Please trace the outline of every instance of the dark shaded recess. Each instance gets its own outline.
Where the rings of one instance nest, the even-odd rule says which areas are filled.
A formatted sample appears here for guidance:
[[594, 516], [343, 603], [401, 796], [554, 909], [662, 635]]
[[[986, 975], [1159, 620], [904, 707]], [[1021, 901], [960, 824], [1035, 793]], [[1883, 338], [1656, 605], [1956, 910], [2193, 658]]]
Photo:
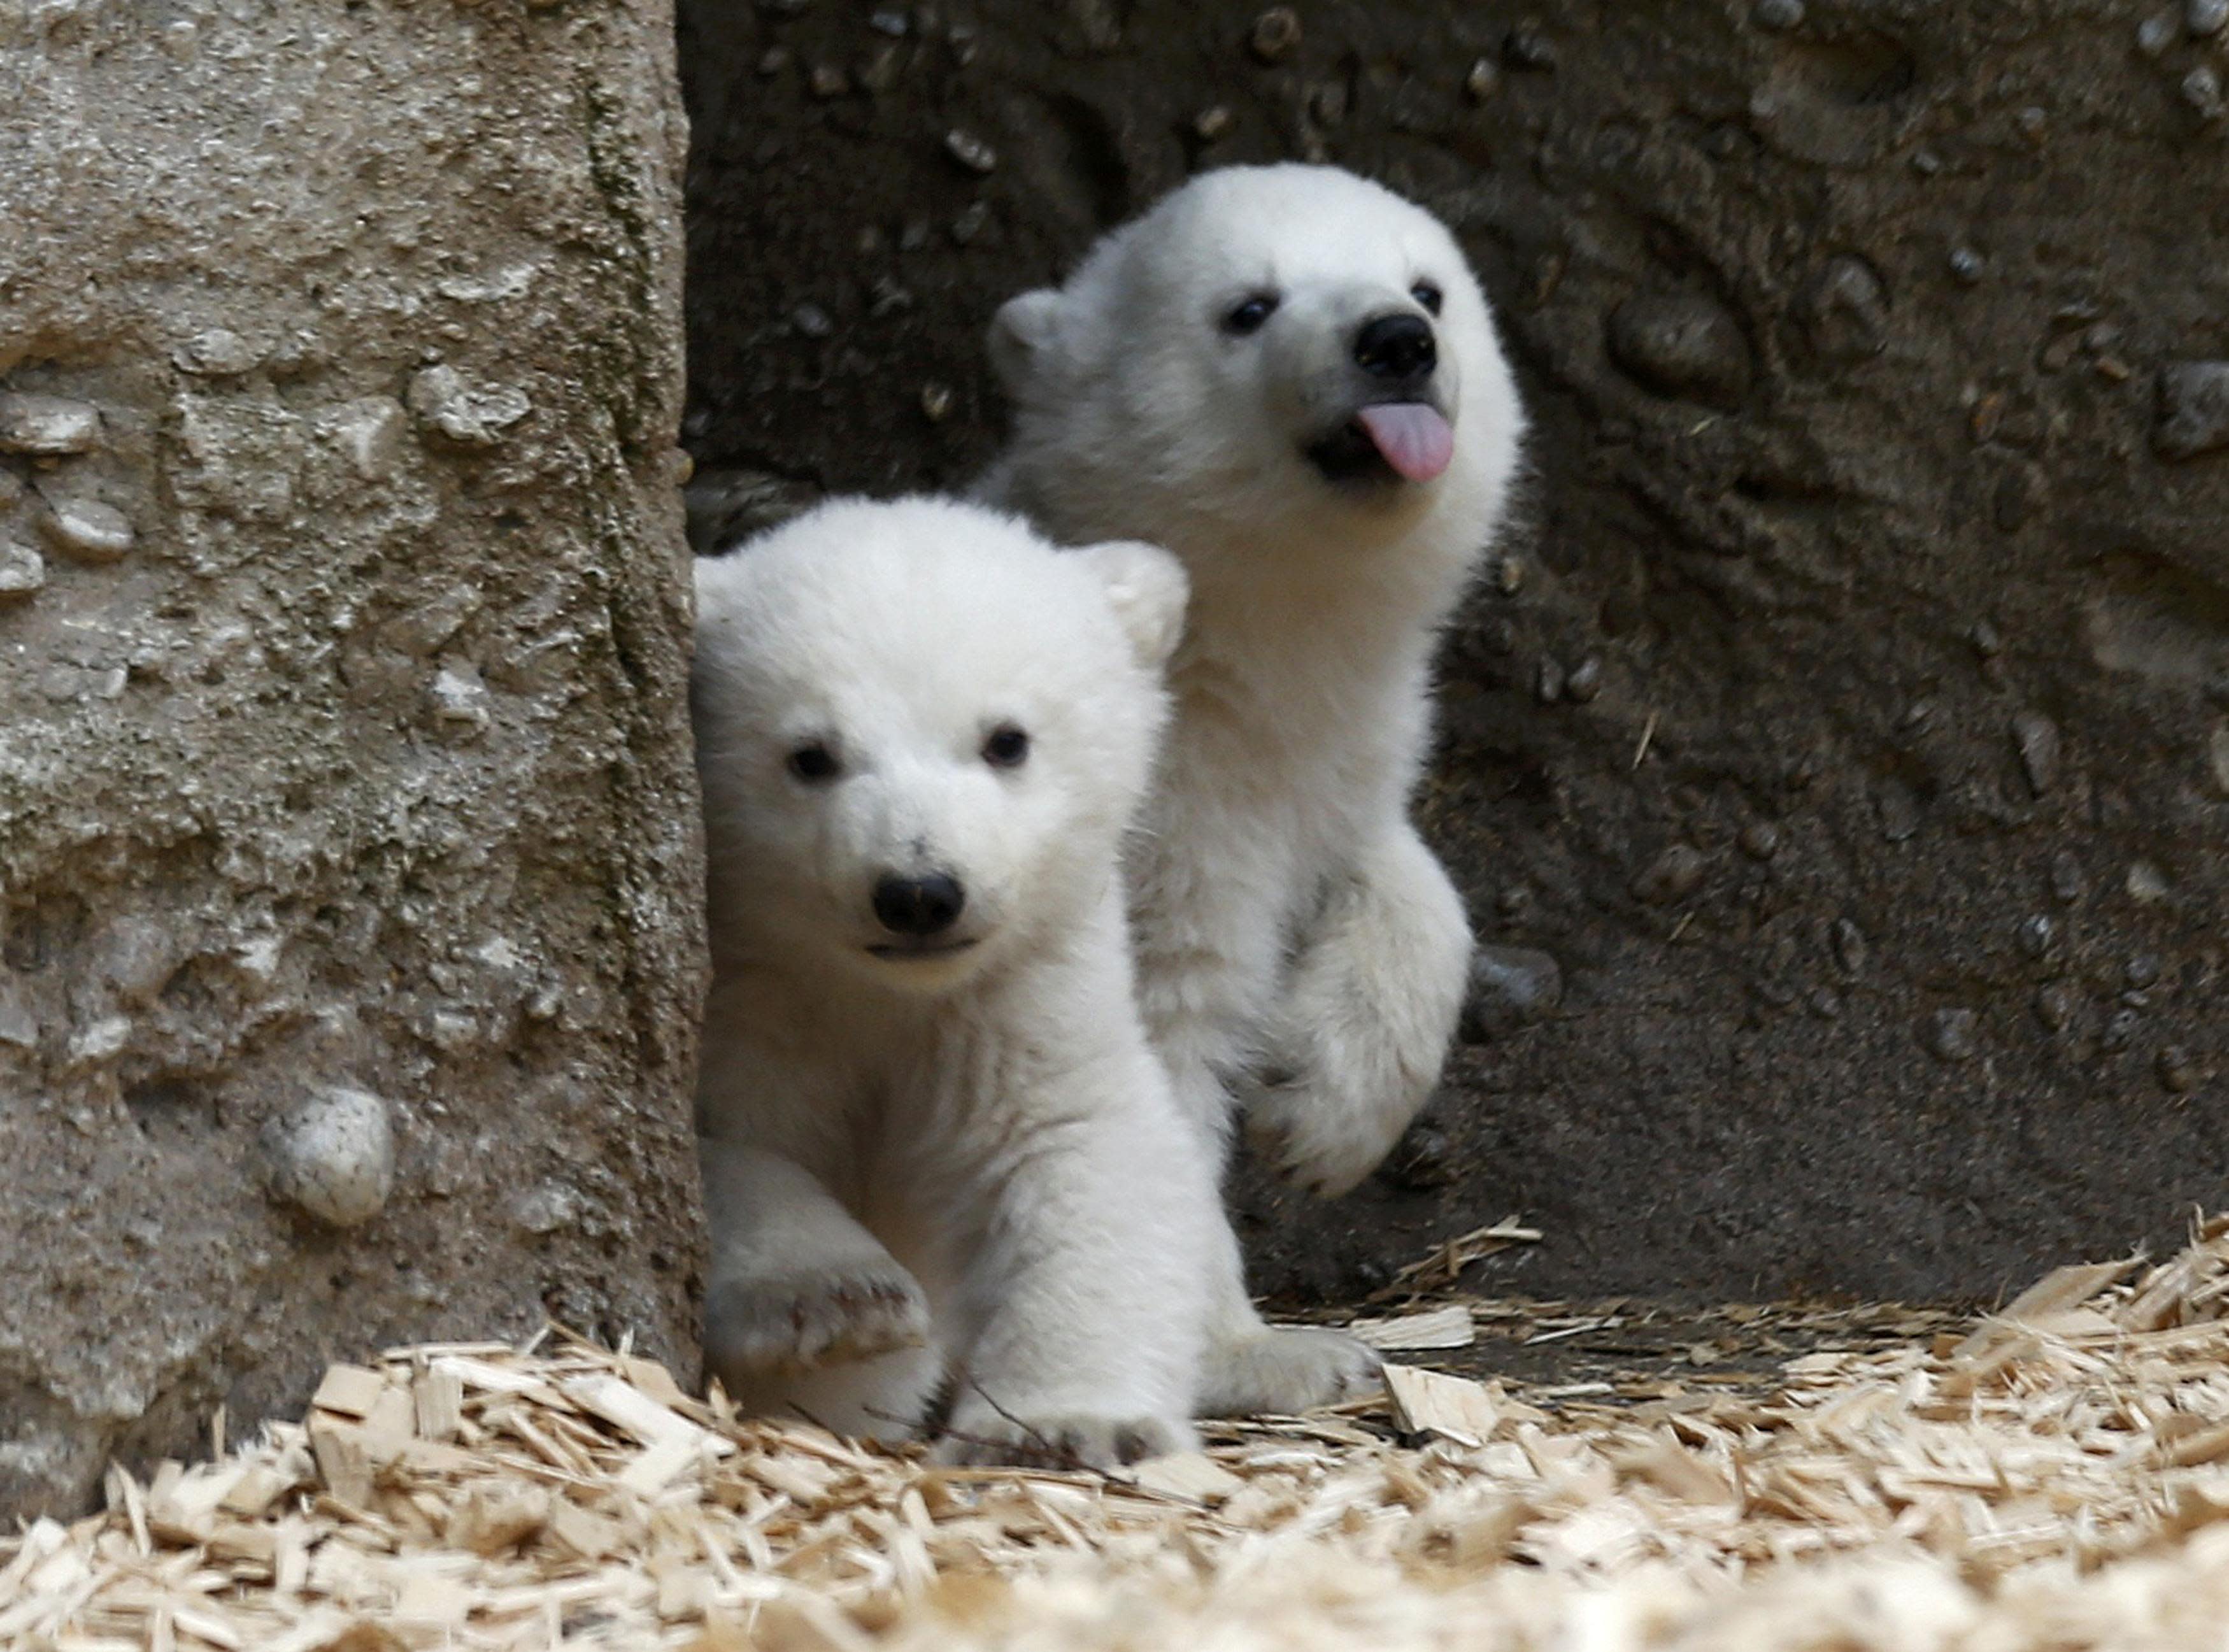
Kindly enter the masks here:
[[[2181, 88], [2218, 42], [2137, 49], [2137, 6], [2069, 0], [1811, 0], [1798, 28], [1774, 31], [1717, 0], [1562, 7], [1361, 3], [1303, 6], [1301, 40], [1266, 65], [1248, 47], [1256, 8], [1232, 3], [796, 9], [684, 3], [682, 61], [692, 110], [690, 445], [739, 526], [822, 487], [874, 491], [964, 483], [995, 451], [1002, 414], [980, 340], [999, 301], [1063, 272], [1099, 231], [1204, 165], [1288, 156], [1333, 159], [1409, 190], [1456, 226], [1500, 307], [1538, 430], [1525, 520], [1449, 635], [1440, 749], [1421, 807], [1496, 958], [1429, 1120], [1371, 1185], [1321, 1206], [1240, 1173], [1238, 1195], [1262, 1283], [1284, 1294], [1351, 1295], [1449, 1233], [1522, 1211], [1547, 1237], [1478, 1275], [1538, 1294], [1699, 1291], [1985, 1298], [2056, 1262], [2172, 1241], [2190, 1205], [2221, 1205], [2229, 1173], [2229, 1057], [2220, 1007], [2229, 876], [2229, 457], [2209, 364], [2229, 357], [2229, 137]], [[955, 131], [996, 152], [987, 174], [954, 158]]]

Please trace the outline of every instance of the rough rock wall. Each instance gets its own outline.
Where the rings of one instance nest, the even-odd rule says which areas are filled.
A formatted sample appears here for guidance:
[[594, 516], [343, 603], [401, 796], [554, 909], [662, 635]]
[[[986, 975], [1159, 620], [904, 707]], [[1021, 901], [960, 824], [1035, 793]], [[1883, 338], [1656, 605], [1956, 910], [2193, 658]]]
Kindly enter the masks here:
[[303, 1397], [323, 1362], [402, 1338], [516, 1334], [544, 1315], [690, 1359], [699, 1231], [687, 1111], [702, 953], [684, 691], [688, 591], [678, 506], [681, 125], [666, 7], [603, 0], [325, 5], [0, 3], [0, 1511], [79, 1501], [110, 1458], [183, 1450], [222, 1403], [234, 1426]]
[[1292, 156], [1332, 158], [1409, 190], [1455, 224], [1497, 299], [1538, 423], [1533, 509], [1449, 640], [1442, 748], [1424, 807], [1489, 948], [1448, 1092], [1378, 1183], [1327, 1210], [1245, 1189], [1268, 1283], [1351, 1291], [1442, 1235], [1521, 1209], [1546, 1230], [1516, 1275], [1534, 1289], [1983, 1294], [2051, 1259], [2113, 1250], [2223, 1194], [2229, 1163], [2221, 1024], [2229, 807], [2229, 35], [2220, 0], [1667, 0], [1662, 4], [1189, 3], [1157, 0], [905, 7], [684, 0], [684, 74], [696, 132], [690, 184], [695, 525], [743, 524], [817, 491], [961, 482], [993, 451], [1001, 416], [979, 340], [998, 301], [1064, 269], [1093, 237], [1201, 165]]

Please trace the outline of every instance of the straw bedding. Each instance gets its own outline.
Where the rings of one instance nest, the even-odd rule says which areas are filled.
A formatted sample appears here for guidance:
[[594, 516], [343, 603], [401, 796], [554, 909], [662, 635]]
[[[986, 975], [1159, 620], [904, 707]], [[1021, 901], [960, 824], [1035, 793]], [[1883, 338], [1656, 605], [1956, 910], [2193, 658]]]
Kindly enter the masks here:
[[44, 1520], [0, 1542], [0, 1647], [260, 1648], [350, 1652], [419, 1647], [767, 1649], [793, 1652], [1355, 1648], [1619, 1652], [1622, 1649], [2229, 1648], [2229, 1218], [2201, 1225], [2174, 1259], [2059, 1270], [1994, 1315], [1932, 1337], [1805, 1353], [1760, 1384], [1585, 1383], [1585, 1395], [1474, 1380], [1442, 1370], [1492, 1308], [1444, 1291], [1369, 1326], [1394, 1361], [1388, 1398], [1312, 1417], [1227, 1426], [1201, 1454], [1148, 1464], [1136, 1475], [938, 1469], [797, 1424], [743, 1421], [682, 1393], [660, 1366], [554, 1334], [527, 1352], [493, 1344], [393, 1348], [372, 1366], [333, 1367], [306, 1415], [210, 1463], [109, 1475], [107, 1511], [70, 1525]]

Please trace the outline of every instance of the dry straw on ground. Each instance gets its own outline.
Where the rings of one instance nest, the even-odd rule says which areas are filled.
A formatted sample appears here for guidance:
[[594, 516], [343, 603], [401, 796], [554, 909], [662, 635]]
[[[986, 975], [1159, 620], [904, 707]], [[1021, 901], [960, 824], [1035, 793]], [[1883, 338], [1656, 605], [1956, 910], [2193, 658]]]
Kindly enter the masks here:
[[[1134, 1482], [1085, 1473], [939, 1470], [799, 1427], [738, 1422], [680, 1393], [660, 1367], [570, 1342], [529, 1354], [495, 1345], [403, 1348], [329, 1372], [307, 1417], [213, 1464], [111, 1476], [107, 1513], [0, 1540], [0, 1646], [314, 1649], [617, 1647], [896, 1652], [1488, 1649], [1619, 1652], [1625, 1649], [2224, 1649], [2229, 1633], [2229, 1220], [2215, 1220], [2169, 1263], [2063, 1269], [1966, 1334], [1870, 1352], [1807, 1354], [1757, 1392], [1697, 1392], [1659, 1382], [1640, 1404], [1542, 1406], [1496, 1385], [1399, 1366], [1390, 1404], [1229, 1428], [1205, 1453], [1149, 1465]], [[1444, 1348], [1462, 1334], [1457, 1300], [1374, 1323], [1381, 1346]]]

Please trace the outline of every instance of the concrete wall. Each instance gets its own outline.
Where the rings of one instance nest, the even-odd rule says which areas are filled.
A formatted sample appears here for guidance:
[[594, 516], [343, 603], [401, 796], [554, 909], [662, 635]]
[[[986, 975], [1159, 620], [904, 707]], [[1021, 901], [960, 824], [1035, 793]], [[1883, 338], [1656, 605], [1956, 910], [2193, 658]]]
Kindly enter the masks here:
[[187, 1450], [222, 1403], [235, 1431], [273, 1406], [299, 1406], [324, 1362], [405, 1339], [528, 1333], [545, 1315], [690, 1362], [700, 1231], [686, 1111], [701, 966], [699, 866], [684, 698], [688, 592], [678, 505], [680, 122], [665, 7], [590, 1], [289, 5], [0, 3], [0, 1511], [78, 1503], [109, 1460]]

